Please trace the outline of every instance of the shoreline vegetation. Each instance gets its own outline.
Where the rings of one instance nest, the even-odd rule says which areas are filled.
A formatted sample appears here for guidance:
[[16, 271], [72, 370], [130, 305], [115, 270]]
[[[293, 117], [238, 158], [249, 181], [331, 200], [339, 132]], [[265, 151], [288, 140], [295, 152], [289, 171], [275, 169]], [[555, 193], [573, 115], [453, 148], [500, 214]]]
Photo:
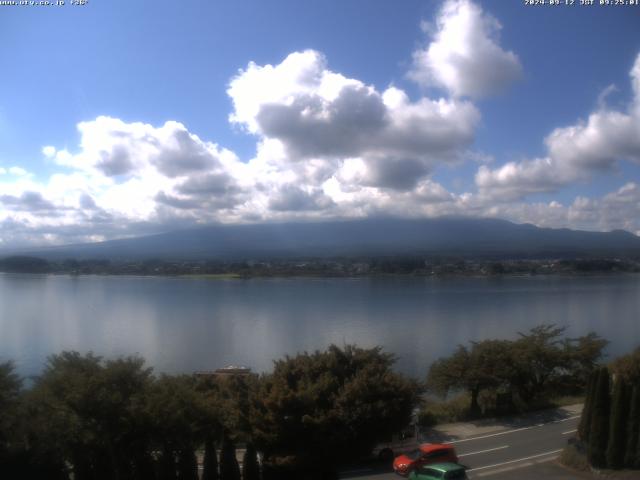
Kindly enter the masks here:
[[315, 258], [229, 261], [213, 260], [195, 260], [173, 261], [154, 259], [130, 261], [121, 260], [89, 259], [85, 260], [69, 259], [56, 261], [30, 256], [8, 256], [0, 259], [0, 272], [72, 275], [121, 275], [156, 276], [211, 280], [283, 277], [353, 278], [387, 276], [440, 277], [486, 277], [552, 275], [574, 275], [578, 276], [640, 273], [640, 258], [633, 257], [625, 258], [596, 257], [563, 259], [513, 259], [438, 257], [403, 256], [364, 258]]
[[[595, 372], [600, 370], [606, 340], [593, 333], [577, 338], [566, 338], [564, 328], [541, 324], [511, 340], [484, 340], [460, 346], [449, 356], [432, 363], [424, 380], [408, 377], [392, 370], [397, 358], [380, 347], [360, 348], [355, 345], [329, 346], [326, 350], [300, 353], [275, 360], [272, 371], [263, 374], [221, 375], [157, 375], [140, 356], [104, 359], [91, 353], [65, 352], [50, 356], [41, 372], [26, 389], [11, 362], [0, 363], [0, 475], [8, 472], [8, 478], [36, 476], [64, 480], [125, 478], [130, 479], [195, 478], [200, 462], [210, 475], [202, 478], [240, 479], [234, 446], [245, 446], [245, 463], [257, 473], [261, 468], [263, 480], [298, 478], [310, 480], [335, 479], [340, 464], [370, 455], [376, 444], [414, 422], [427, 429], [439, 420], [469, 420], [524, 413], [583, 396]], [[609, 368], [618, 375], [637, 376], [640, 350], [614, 361]], [[435, 418], [433, 395], [446, 400], [450, 394], [455, 407], [446, 418]], [[260, 453], [261, 467], [257, 466], [256, 453]]]

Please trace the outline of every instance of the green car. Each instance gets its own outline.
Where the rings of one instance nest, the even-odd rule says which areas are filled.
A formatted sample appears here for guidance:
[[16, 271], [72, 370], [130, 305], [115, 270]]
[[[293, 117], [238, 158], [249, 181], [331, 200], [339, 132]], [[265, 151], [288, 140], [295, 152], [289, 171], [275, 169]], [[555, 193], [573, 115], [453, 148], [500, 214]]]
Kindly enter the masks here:
[[412, 471], [408, 477], [411, 480], [462, 480], [467, 479], [466, 471], [467, 467], [454, 463], [435, 463], [437, 464], [424, 465]]

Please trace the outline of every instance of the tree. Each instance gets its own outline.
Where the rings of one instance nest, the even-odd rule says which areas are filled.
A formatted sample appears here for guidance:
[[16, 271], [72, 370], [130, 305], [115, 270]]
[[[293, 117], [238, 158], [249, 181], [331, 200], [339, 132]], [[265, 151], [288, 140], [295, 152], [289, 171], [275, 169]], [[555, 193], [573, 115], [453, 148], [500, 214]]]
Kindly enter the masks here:
[[640, 426], [640, 386], [635, 386], [632, 390], [630, 409], [627, 425], [626, 436], [627, 440], [624, 459], [624, 466], [631, 468], [637, 468], [640, 464], [640, 458], [637, 457], [638, 449]]
[[566, 328], [550, 325], [542, 325], [532, 328], [527, 334], [519, 333], [520, 337], [514, 344], [514, 353], [513, 357], [517, 373], [513, 378], [512, 383], [522, 400], [527, 404], [531, 404], [535, 399], [548, 394], [549, 390], [554, 387], [563, 367], [567, 367], [567, 353], [560, 338]]
[[194, 450], [188, 447], [185, 447], [180, 450], [178, 457], [177, 471], [178, 475], [177, 476], [178, 480], [198, 480], [198, 470], [197, 459]]
[[20, 395], [21, 391], [22, 381], [14, 371], [14, 366], [12, 362], [0, 363], [0, 461], [7, 455], [11, 441], [11, 433], [14, 429], [16, 412], [18, 408]]
[[585, 403], [584, 404], [578, 429], [578, 436], [583, 442], [588, 442], [592, 415], [593, 411], [593, 396], [594, 398], [598, 377], [598, 372], [596, 371], [591, 373], [586, 393]]
[[267, 458], [290, 456], [309, 465], [331, 467], [346, 457], [352, 458], [369, 453], [382, 438], [400, 430], [409, 423], [417, 398], [417, 384], [390, 370], [396, 357], [382, 352], [382, 348], [363, 349], [350, 345], [340, 348], [332, 344], [326, 351], [300, 354], [276, 361], [272, 374], [262, 377], [256, 401], [251, 404], [252, 429], [256, 446]]
[[487, 340], [472, 343], [470, 350], [463, 346], [459, 346], [455, 353], [450, 357], [436, 361], [430, 369], [427, 378], [427, 387], [437, 393], [446, 395], [450, 391], [461, 389], [468, 391], [471, 397], [469, 411], [469, 416], [473, 418], [480, 415], [481, 411], [478, 399], [482, 391], [488, 389], [496, 389], [502, 386], [506, 387], [514, 374], [511, 342], [502, 340]]
[[220, 463], [220, 480], [240, 480], [241, 476], [239, 467], [236, 456], [236, 450], [232, 440], [229, 437], [226, 433], [223, 438]]
[[158, 464], [158, 478], [161, 480], [177, 480], [177, 473], [175, 457], [173, 450], [169, 447], [165, 447], [161, 452]]
[[243, 457], [243, 461], [242, 476], [243, 480], [260, 480], [260, 471], [258, 462], [257, 455], [255, 448], [252, 443], [248, 443]]
[[208, 436], [205, 441], [205, 447], [203, 465], [203, 469], [202, 480], [219, 480], [218, 470], [218, 466], [217, 455], [215, 444], [210, 436]]
[[594, 397], [588, 448], [588, 460], [594, 467], [601, 468], [606, 467], [606, 455], [609, 432], [610, 404], [609, 381], [609, 372], [606, 367], [602, 367], [599, 371], [597, 384]]
[[626, 422], [628, 419], [629, 402], [628, 389], [624, 378], [618, 377], [615, 382], [611, 409], [608, 445], [606, 455], [607, 463], [610, 468], [618, 469], [623, 466], [626, 444]]
[[19, 444], [19, 436], [16, 431], [18, 424], [18, 414], [20, 407], [21, 391], [22, 381], [14, 371], [14, 366], [12, 362], [0, 363], [0, 476], [10, 477], [14, 475], [18, 477], [21, 473], [17, 464], [19, 456], [22, 452]]
[[610, 366], [612, 373], [622, 376], [630, 384], [634, 386], [640, 385], [640, 346], [631, 353], [620, 357], [613, 361]]
[[70, 459], [76, 479], [90, 478], [95, 479], [109, 478], [122, 479], [128, 478], [139, 461], [139, 451], [147, 451], [149, 438], [146, 418], [143, 406], [148, 387], [151, 381], [151, 369], [145, 367], [142, 359], [136, 357], [124, 358], [105, 362], [92, 354], [82, 355], [77, 352], [64, 352], [49, 358], [42, 376], [35, 381], [33, 397], [39, 402], [33, 412], [43, 420], [36, 433], [36, 437], [41, 436], [40, 444], [50, 441], [61, 445], [61, 459]]
[[431, 366], [427, 379], [427, 387], [436, 393], [444, 395], [451, 391], [464, 390], [469, 392], [471, 399], [469, 412], [472, 417], [480, 414], [479, 399], [481, 392], [487, 390], [496, 392], [503, 390], [510, 395], [515, 393], [525, 405], [530, 405], [540, 398], [562, 393], [566, 390], [583, 391], [589, 377], [601, 355], [606, 342], [594, 333], [574, 339], [562, 339], [565, 328], [548, 325], [533, 327], [527, 334], [520, 333], [520, 338], [514, 341], [502, 340], [487, 340], [471, 343], [470, 349], [461, 345], [450, 357], [440, 359]]
[[587, 385], [592, 373], [596, 370], [598, 363], [602, 358], [604, 349], [609, 342], [598, 335], [594, 332], [589, 332], [588, 334], [581, 337], [570, 339], [565, 339], [562, 344], [565, 358], [565, 363], [562, 367], [566, 372], [566, 378], [575, 385], [576, 390], [580, 391]]

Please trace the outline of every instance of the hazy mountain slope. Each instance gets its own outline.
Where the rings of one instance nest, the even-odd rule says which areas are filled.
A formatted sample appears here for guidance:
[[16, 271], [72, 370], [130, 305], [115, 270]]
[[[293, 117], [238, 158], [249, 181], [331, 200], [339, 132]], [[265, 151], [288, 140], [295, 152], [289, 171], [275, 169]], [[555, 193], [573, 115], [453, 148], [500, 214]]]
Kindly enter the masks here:
[[309, 256], [434, 254], [522, 256], [600, 254], [640, 254], [640, 238], [626, 231], [594, 232], [539, 228], [532, 225], [518, 225], [504, 220], [490, 219], [446, 218], [415, 220], [377, 218], [362, 220], [307, 223], [257, 224], [251, 225], [218, 225], [129, 239], [33, 250], [28, 254], [52, 258], [106, 258], [117, 259], [158, 258], [185, 259], [208, 258], [228, 259]]

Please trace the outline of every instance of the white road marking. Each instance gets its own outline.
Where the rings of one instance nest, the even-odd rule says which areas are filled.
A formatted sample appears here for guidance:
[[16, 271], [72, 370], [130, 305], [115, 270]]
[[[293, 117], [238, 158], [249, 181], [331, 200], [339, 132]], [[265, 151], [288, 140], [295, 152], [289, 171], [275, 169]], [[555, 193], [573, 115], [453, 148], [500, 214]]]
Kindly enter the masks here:
[[504, 445], [506, 446], [502, 446], [488, 449], [470, 453], [460, 454], [457, 456], [460, 457], [469, 456], [478, 454], [485, 453], [498, 450], [505, 449], [509, 447], [508, 445]]
[[573, 429], [575, 430], [565, 431], [567, 432], [562, 432], [562, 435], [565, 435], [577, 432], [577, 429]]
[[468, 472], [472, 472], [485, 469], [499, 467], [505, 465], [514, 463], [521, 462], [532, 459], [550, 455], [561, 452], [562, 448], [557, 450], [551, 451], [531, 456], [513, 460], [508, 461], [496, 464], [486, 466], [478, 467], [467, 470]]
[[574, 415], [576, 416], [572, 416], [565, 419], [559, 420], [552, 422], [553, 423], [559, 423], [570, 420], [574, 419], [579, 418], [582, 416], [580, 415]]
[[492, 434], [464, 439], [445, 442], [443, 443], [450, 444], [454, 444], [487, 438], [523, 431], [548, 425], [562, 422], [578, 418], [581, 416], [577, 416], [569, 417], [565, 419], [553, 421], [545, 424], [539, 424], [537, 425], [499, 432]]
[[556, 455], [553, 456], [548, 458], [543, 458], [535, 461], [536, 464], [539, 464], [549, 462], [554, 460], [559, 457]]

